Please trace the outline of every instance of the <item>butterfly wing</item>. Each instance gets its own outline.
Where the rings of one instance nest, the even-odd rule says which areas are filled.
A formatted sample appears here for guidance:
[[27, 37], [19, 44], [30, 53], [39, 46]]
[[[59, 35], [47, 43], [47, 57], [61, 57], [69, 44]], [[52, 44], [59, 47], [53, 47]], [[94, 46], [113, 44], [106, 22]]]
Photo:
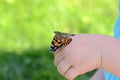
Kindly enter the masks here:
[[52, 41], [50, 49], [51, 52], [54, 52], [64, 46], [68, 45], [72, 40], [73, 39], [69, 37], [72, 36], [74, 36], [74, 34], [62, 33], [57, 31], [53, 33], [55, 33], [55, 35]]
[[50, 51], [53, 52], [54, 52], [59, 49], [63, 47], [64, 46], [68, 45], [72, 40], [73, 39], [69, 36], [74, 36], [74, 34], [62, 33], [57, 31], [53, 32], [55, 33], [55, 35], [51, 43]]
[[51, 52], [54, 52], [58, 49], [63, 46], [63, 42], [62, 44], [61, 39], [56, 38], [55, 37], [52, 41], [50, 49]]

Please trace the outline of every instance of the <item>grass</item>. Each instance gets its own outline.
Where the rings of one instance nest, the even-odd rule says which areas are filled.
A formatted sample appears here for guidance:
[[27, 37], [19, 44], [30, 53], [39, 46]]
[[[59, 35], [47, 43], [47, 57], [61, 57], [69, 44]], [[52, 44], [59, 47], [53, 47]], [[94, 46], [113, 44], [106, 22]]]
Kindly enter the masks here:
[[[53, 55], [49, 54], [44, 54], [46, 53], [50, 53], [46, 50], [47, 51], [43, 50], [28, 50], [21, 52], [21, 54], [17, 54], [16, 52], [7, 52], [1, 51], [0, 58], [0, 79], [3, 80], [42, 80], [40, 79], [45, 80], [67, 80], [59, 74], [58, 73], [56, 70], [56, 69], [53, 65]], [[90, 72], [83, 75], [82, 75], [76, 78], [75, 80], [88, 80], [91, 76], [93, 73], [94, 72]], [[37, 54], [40, 53], [41, 53], [45, 55]]]
[[[0, 3], [0, 66], [0, 80], [65, 80], [65, 78], [60, 75], [56, 70], [56, 69], [53, 64], [53, 56], [49, 51], [49, 47], [54, 34], [53, 35], [53, 31], [58, 31], [74, 33], [79, 34], [85, 33], [98, 34], [102, 34], [109, 35], [113, 36], [113, 28], [118, 12], [117, 3], [119, 2], [112, 0], [95, 0], [97, 1], [91, 0], [69, 0], [71, 1], [65, 0], [22, 0], [24, 1], [18, 0], [1, 0]], [[84, 75], [79, 76], [76, 80], [89, 80], [89, 79], [93, 73], [94, 72], [91, 72]]]

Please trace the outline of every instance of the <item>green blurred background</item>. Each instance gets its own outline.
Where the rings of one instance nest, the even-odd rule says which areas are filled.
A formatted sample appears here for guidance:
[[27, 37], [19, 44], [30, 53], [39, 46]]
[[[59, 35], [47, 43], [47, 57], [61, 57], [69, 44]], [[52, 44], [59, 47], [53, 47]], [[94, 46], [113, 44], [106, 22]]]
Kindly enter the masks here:
[[[117, 8], [118, 1], [116, 0], [0, 0], [0, 80], [66, 80], [65, 78], [60, 75], [57, 71], [55, 65], [54, 67], [53, 60], [54, 58], [52, 54], [50, 54], [49, 49], [50, 44], [53, 37], [53, 31], [69, 32], [72, 33], [79, 34], [83, 33], [102, 34], [109, 35], [113, 36], [113, 28], [118, 12], [118, 6]], [[87, 73], [76, 78], [75, 80], [87, 80], [91, 77], [94, 72], [94, 71]]]

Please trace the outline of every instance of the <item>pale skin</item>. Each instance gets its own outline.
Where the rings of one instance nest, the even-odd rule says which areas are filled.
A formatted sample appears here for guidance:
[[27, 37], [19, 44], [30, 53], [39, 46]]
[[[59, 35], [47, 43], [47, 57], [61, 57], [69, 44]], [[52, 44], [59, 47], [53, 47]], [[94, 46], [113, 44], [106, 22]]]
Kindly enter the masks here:
[[[104, 77], [102, 68], [112, 73], [118, 77], [120, 77], [120, 44], [120, 40], [114, 38], [109, 36], [93, 34], [83, 34], [79, 35], [76, 35], [72, 37], [72, 42], [68, 45], [60, 50], [61, 51], [56, 51], [54, 54], [55, 60], [54, 58], [54, 63], [57, 68], [58, 72], [69, 80], [74, 80], [77, 76], [85, 73], [95, 69], [97, 68], [101, 68], [95, 75], [95, 76], [90, 79], [93, 80], [98, 80], [100, 78], [101, 78], [100, 80], [104, 80]], [[97, 75], [102, 75], [101, 77]]]
[[94, 74], [90, 80], [105, 80], [104, 71], [104, 70], [100, 68], [100, 69], [97, 70], [95, 74]]

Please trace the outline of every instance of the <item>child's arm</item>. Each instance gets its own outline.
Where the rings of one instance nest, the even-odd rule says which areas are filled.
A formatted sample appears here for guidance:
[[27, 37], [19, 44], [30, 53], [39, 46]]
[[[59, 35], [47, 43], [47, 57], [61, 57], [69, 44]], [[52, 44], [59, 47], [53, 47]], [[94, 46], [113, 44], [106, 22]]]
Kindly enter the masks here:
[[81, 74], [83, 74], [94, 69], [99, 68], [101, 67], [105, 69], [119, 77], [120, 77], [120, 45], [120, 40], [116, 39], [112, 37], [100, 35], [84, 34], [82, 35], [77, 35], [72, 37], [72, 42], [60, 51], [55, 53], [54, 55], [55, 55], [54, 63], [57, 67], [59, 73], [60, 73], [68, 79], [72, 80], [77, 76]]
[[95, 74], [94, 74], [90, 80], [105, 80], [104, 75], [104, 70], [100, 68], [100, 70], [99, 68]]

